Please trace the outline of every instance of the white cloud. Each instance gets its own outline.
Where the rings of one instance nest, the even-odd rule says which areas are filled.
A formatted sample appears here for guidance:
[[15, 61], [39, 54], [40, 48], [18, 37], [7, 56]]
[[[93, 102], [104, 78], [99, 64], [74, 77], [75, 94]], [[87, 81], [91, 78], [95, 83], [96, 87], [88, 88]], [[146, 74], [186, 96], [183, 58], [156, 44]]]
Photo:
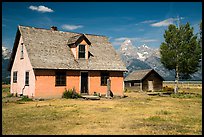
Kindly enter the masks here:
[[119, 46], [124, 42], [122, 41], [114, 41], [112, 42], [111, 42], [113, 46], [116, 46], [114, 47]]
[[121, 37], [119, 38], [113, 39], [116, 41], [125, 41], [127, 39], [131, 39], [127, 37]]
[[[169, 25], [175, 23], [173, 22], [178, 21], [178, 17], [176, 18], [169, 18], [165, 20], [155, 23], [151, 24], [151, 26], [156, 27], [169, 26]], [[184, 17], [179, 17], [180, 20], [184, 19]]]
[[114, 43], [117, 44], [121, 43], [128, 39], [135, 42], [149, 43], [152, 42], [158, 42], [158, 40], [156, 39], [140, 38], [141, 37], [119, 37], [121, 38], [116, 38], [114, 39]]
[[174, 18], [170, 18], [156, 23], [151, 24], [151, 26], [155, 27], [168, 26], [171, 24], [173, 24], [173, 23], [175, 19]]
[[152, 42], [157, 42], [159, 40], [155, 39], [143, 39], [139, 41], [142, 42], [147, 43]]
[[127, 37], [118, 37], [120, 38], [116, 38], [112, 41], [114, 42], [111, 42], [113, 46], [115, 46], [116, 47], [121, 45], [126, 39], [131, 39]]
[[144, 24], [151, 23], [152, 23], [156, 21], [157, 20], [146, 20], [141, 22], [139, 22]]
[[64, 24], [63, 26], [62, 24], [62, 29], [67, 30], [73, 30], [78, 29], [84, 27], [81, 25], [74, 25]]
[[41, 5], [39, 6], [31, 6], [33, 5], [29, 6], [29, 9], [33, 10], [44, 13], [47, 12], [55, 12], [53, 10], [47, 7]]
[[122, 37], [114, 39], [116, 41], [124, 41], [128, 39], [134, 41], [138, 41], [142, 38], [136, 37]]

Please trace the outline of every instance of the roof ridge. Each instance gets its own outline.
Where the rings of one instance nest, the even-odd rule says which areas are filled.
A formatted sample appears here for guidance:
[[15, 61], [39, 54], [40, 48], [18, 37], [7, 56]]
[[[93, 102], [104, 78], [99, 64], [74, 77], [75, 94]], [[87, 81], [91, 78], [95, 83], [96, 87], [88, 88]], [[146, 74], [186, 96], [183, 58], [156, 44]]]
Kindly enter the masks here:
[[[99, 36], [109, 38], [107, 36], [103, 35], [92, 34], [84, 33], [77, 32], [67, 31], [56, 30], [56, 31], [61, 32], [68, 33], [66, 32], [70, 33], [74, 33], [80, 35], [84, 34], [85, 35]], [[25, 25], [20, 25], [19, 23], [18, 27], [25, 27], [37, 29], [48, 30], [52, 30], [50, 28], [48, 29], [49, 28], [44, 28], [36, 27]]]
[[154, 69], [140, 69], [142, 70], [136, 70], [132, 72], [136, 72], [143, 71], [148, 71], [149, 70], [149, 71]]

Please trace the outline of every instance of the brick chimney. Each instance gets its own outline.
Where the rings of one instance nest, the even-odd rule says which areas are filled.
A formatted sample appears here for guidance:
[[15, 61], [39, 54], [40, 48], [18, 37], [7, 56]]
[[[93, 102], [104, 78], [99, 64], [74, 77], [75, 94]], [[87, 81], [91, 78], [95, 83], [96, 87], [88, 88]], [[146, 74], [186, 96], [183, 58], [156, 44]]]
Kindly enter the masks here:
[[52, 26], [51, 29], [51, 30], [56, 31], [57, 31], [57, 27], [56, 26]]

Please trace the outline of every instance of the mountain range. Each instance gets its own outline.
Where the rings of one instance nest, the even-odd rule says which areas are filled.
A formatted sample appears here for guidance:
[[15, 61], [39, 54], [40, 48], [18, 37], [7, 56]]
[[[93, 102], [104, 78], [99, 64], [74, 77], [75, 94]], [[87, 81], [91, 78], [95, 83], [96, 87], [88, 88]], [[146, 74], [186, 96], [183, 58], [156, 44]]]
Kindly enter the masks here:
[[[159, 49], [155, 49], [151, 48], [145, 44], [142, 45], [137, 47], [138, 46], [133, 45], [131, 40], [130, 39], [126, 39], [121, 45], [120, 47], [116, 52], [120, 55], [121, 59], [124, 63], [125, 64], [127, 69], [128, 69], [128, 72], [125, 73], [125, 77], [126, 76], [133, 71], [137, 70], [146, 69], [151, 69], [151, 68], [158, 72], [165, 80], [169, 80], [170, 81], [174, 80], [175, 75], [175, 71], [173, 70], [169, 70], [164, 67], [160, 60], [160, 54]], [[10, 81], [10, 72], [8, 71], [7, 70], [8, 65], [10, 56], [11, 54], [11, 50], [10, 50], [4, 46], [2, 46], [2, 82], [7, 83], [11, 82]], [[202, 80], [202, 61], [200, 64], [201, 66], [198, 71], [192, 75], [191, 76], [191, 80]]]
[[[120, 56], [125, 65], [129, 72], [125, 73], [125, 77], [126, 76], [133, 71], [137, 70], [146, 69], [154, 69], [158, 73], [166, 80], [171, 81], [175, 79], [175, 71], [173, 70], [169, 70], [164, 67], [160, 60], [161, 59], [159, 49], [150, 48], [150, 47], [145, 44], [138, 46], [133, 45], [132, 41], [130, 39], [126, 39], [121, 45], [117, 52]], [[192, 75], [190, 80], [202, 80], [202, 63], [200, 63], [201, 66], [197, 72]]]

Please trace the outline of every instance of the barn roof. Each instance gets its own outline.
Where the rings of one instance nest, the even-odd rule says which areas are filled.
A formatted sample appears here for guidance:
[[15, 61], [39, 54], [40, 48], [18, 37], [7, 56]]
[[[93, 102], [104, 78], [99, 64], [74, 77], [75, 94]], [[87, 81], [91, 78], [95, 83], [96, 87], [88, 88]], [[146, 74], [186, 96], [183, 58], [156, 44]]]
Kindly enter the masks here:
[[131, 72], [124, 80], [125, 81], [141, 80], [145, 79], [149, 74], [153, 72], [154, 73], [156, 73], [163, 81], [164, 79], [153, 69], [147, 69], [143, 70], [139, 70]]
[[[57, 31], [45, 29], [23, 26], [18, 26], [18, 31], [17, 29], [16, 37], [12, 54], [10, 61], [9, 70], [11, 70], [17, 47], [20, 36], [21, 35], [29, 57], [31, 64], [34, 69], [62, 69], [85, 70], [98, 70], [127, 71], [127, 70], [123, 62], [121, 61], [119, 56], [114, 49], [109, 41], [107, 37], [103, 36], [87, 34], [85, 35], [80, 33], [68, 32]], [[68, 44], [69, 43], [75, 42], [82, 36], [88, 39], [88, 41], [92, 45], [88, 48], [91, 55], [88, 60], [84, 59], [75, 59]]]

